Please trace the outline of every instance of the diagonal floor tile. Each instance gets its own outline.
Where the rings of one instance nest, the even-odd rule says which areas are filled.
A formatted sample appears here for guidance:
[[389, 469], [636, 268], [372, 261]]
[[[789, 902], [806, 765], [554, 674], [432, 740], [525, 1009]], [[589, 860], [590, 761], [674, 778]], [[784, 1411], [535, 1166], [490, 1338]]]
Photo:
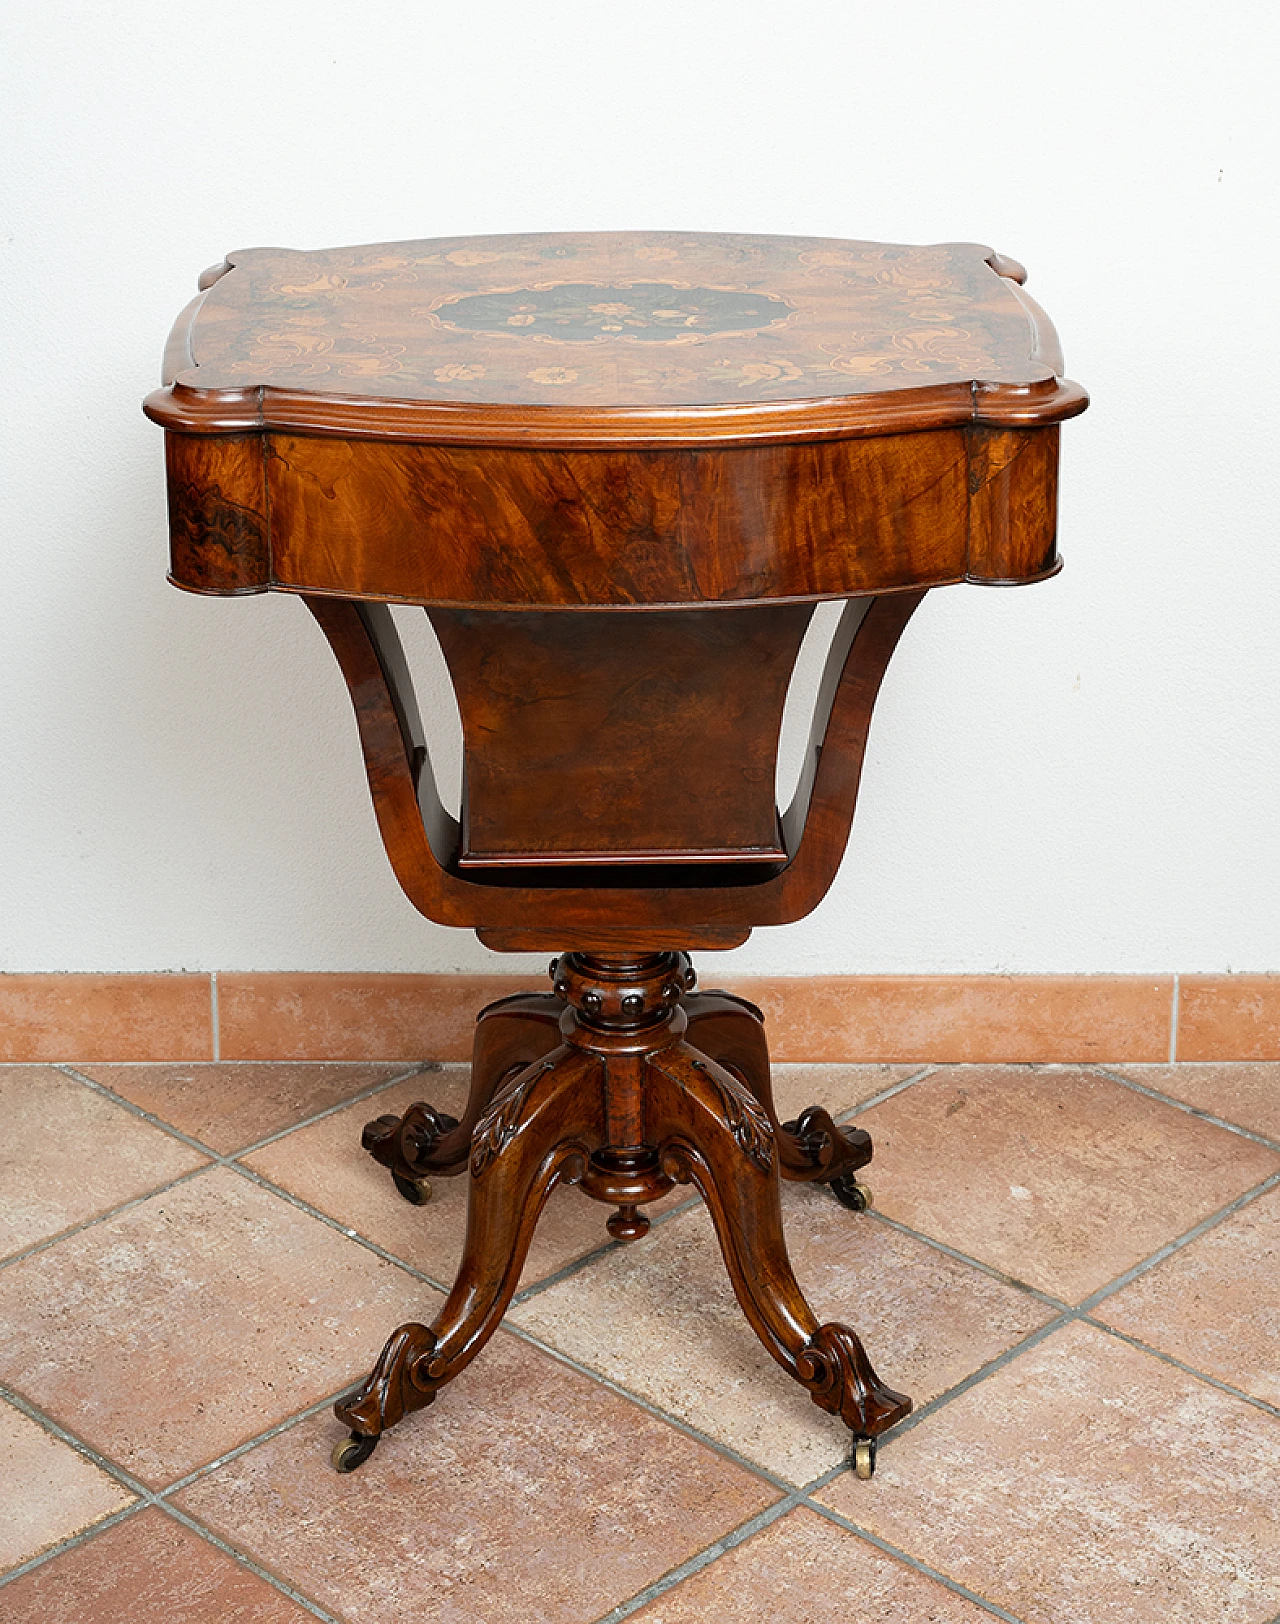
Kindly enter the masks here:
[[1117, 1066], [1108, 1068], [1211, 1114], [1255, 1132], [1280, 1140], [1280, 1062], [1226, 1062], [1161, 1066]]
[[[450, 1067], [409, 1080], [286, 1137], [245, 1159], [248, 1166], [441, 1283], [451, 1284], [458, 1270], [465, 1231], [468, 1175], [431, 1179], [432, 1198], [423, 1208], [412, 1207], [397, 1194], [387, 1171], [360, 1149], [360, 1129], [372, 1116], [403, 1112], [409, 1104], [424, 1098], [439, 1109], [459, 1116], [467, 1098], [469, 1067]], [[610, 1210], [573, 1188], [554, 1191], [539, 1221], [523, 1275], [525, 1285], [542, 1278], [584, 1254], [610, 1244], [605, 1224]], [[688, 1199], [688, 1191], [679, 1191], [648, 1208], [652, 1215]]]
[[1280, 1155], [1087, 1070], [1063, 1067], [974, 1067], [941, 1070], [857, 1119], [875, 1138], [874, 1186], [881, 1211], [1048, 1293], [1075, 1303], [1280, 1168]]
[[0, 1119], [5, 1126], [0, 1142], [0, 1255], [12, 1254], [201, 1166], [205, 1158], [89, 1088], [50, 1067], [0, 1066]]
[[884, 1448], [873, 1483], [837, 1478], [818, 1497], [856, 1523], [1034, 1624], [1264, 1624], [1280, 1609], [1280, 1528], [1274, 1511], [1280, 1491], [1280, 1421], [1085, 1324], [1063, 1328]]
[[780, 1121], [794, 1119], [808, 1106], [819, 1105], [838, 1117], [896, 1083], [923, 1069], [918, 1066], [879, 1064], [846, 1065], [830, 1063], [774, 1064], [771, 1068], [774, 1098]]
[[855, 1535], [803, 1507], [781, 1518], [631, 1615], [634, 1624], [778, 1624], [990, 1624], [992, 1615], [933, 1579], [888, 1556]]
[[[531, 1298], [511, 1314], [514, 1323], [794, 1483], [807, 1482], [848, 1455], [849, 1435], [839, 1420], [819, 1411], [806, 1393], [775, 1364], [750, 1329], [734, 1297], [707, 1213], [700, 1207], [671, 1219], [643, 1241], [609, 1255]], [[784, 1189], [788, 1246], [798, 1278], [819, 1318], [845, 1321], [857, 1328], [883, 1381], [921, 1403], [948, 1388], [1053, 1316], [1037, 1299], [884, 1224], [849, 1213], [824, 1190]]]
[[315, 1616], [209, 1543], [160, 1511], [150, 1508], [117, 1524], [15, 1580], [0, 1595], [0, 1614], [7, 1624], [180, 1624], [308, 1624]]
[[208, 1062], [204, 1063], [127, 1065], [89, 1064], [76, 1068], [145, 1110], [223, 1154], [231, 1154], [330, 1107], [406, 1069], [388, 1064]]
[[[135, 1497], [95, 1465], [12, 1406], [0, 1400], [0, 1452], [4, 1460], [5, 1486], [0, 1492], [0, 1571], [8, 1570], [130, 1504]], [[0, 1593], [0, 1617], [8, 1619], [9, 1588]]]
[[178, 1502], [196, 1517], [351, 1624], [384, 1624], [391, 1619], [430, 1619], [433, 1624], [578, 1624], [598, 1617], [773, 1501], [777, 1491], [684, 1435], [509, 1335], [499, 1332], [472, 1368], [445, 1390], [432, 1408], [405, 1419], [357, 1472], [343, 1477], [321, 1463], [342, 1431], [330, 1415], [306, 1420], [216, 1470], [181, 1493]]
[[1095, 1317], [1253, 1396], [1280, 1407], [1280, 1186], [1234, 1213], [1099, 1305]]
[[363, 1374], [396, 1324], [434, 1313], [435, 1294], [403, 1272], [229, 1169], [217, 1168], [0, 1271], [0, 1377], [97, 1449], [149, 1483], [167, 1483]]

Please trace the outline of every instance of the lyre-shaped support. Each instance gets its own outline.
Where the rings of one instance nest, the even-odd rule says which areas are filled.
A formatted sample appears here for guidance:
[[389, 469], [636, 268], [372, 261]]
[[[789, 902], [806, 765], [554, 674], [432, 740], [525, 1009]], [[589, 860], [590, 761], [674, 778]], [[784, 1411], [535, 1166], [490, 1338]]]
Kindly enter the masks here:
[[[875, 697], [898, 638], [923, 594], [906, 592], [850, 601], [838, 628], [822, 681], [810, 744], [796, 797], [780, 823], [783, 857], [778, 861], [649, 860], [603, 866], [579, 861], [524, 863], [477, 868], [464, 866], [461, 830], [443, 809], [429, 766], [402, 652], [386, 606], [328, 598], [305, 599], [334, 649], [353, 699], [374, 804], [385, 846], [401, 885], [419, 910], [438, 923], [477, 928], [482, 940], [500, 950], [553, 950], [566, 942], [586, 948], [721, 948], [742, 942], [753, 926], [793, 922], [814, 908], [833, 880], [847, 841]], [[688, 796], [699, 794], [698, 737], [675, 734], [672, 746], [680, 754]], [[746, 608], [686, 612], [742, 616]]]

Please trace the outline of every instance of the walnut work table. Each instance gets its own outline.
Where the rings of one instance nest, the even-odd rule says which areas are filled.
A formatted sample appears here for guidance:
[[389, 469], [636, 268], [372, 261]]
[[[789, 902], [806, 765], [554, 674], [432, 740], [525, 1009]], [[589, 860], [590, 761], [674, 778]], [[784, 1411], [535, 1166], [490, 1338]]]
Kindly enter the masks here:
[[[800, 920], [827, 892], [847, 843], [873, 704], [894, 645], [928, 588], [951, 583], [1022, 584], [1055, 574], [1059, 423], [1087, 405], [1017, 264], [975, 243], [918, 247], [797, 237], [642, 232], [451, 238], [306, 252], [256, 248], [208, 270], [168, 341], [164, 386], [144, 408], [165, 429], [173, 582], [189, 591], [230, 596], [274, 590], [299, 594], [329, 640], [351, 695], [379, 828], [400, 885], [425, 917], [475, 932], [494, 951], [553, 951], [551, 990], [503, 999], [478, 1015], [469, 1101], [460, 1122], [423, 1103], [368, 1124], [363, 1142], [410, 1202], [426, 1199], [428, 1175], [470, 1174], [466, 1244], [458, 1278], [434, 1324], [395, 1330], [367, 1381], [336, 1406], [351, 1435], [334, 1454], [340, 1470], [359, 1465], [385, 1430], [426, 1404], [480, 1352], [511, 1300], [541, 1207], [557, 1184], [575, 1184], [613, 1210], [606, 1227], [620, 1241], [645, 1235], [644, 1205], [689, 1182], [706, 1200], [742, 1310], [775, 1360], [854, 1433], [853, 1467], [869, 1476], [877, 1437], [911, 1410], [877, 1375], [852, 1328], [818, 1321], [796, 1283], [784, 1243], [778, 1180], [821, 1181], [857, 1210], [871, 1139], [815, 1105], [790, 1122], [777, 1120], [761, 1012], [726, 992], [698, 992], [688, 952], [740, 945], [753, 927]], [[465, 772], [460, 822], [442, 807], [389, 604], [423, 606], [447, 660], [463, 721]], [[774, 769], [785, 696], [816, 602], [843, 599], [794, 800], [778, 811]]]

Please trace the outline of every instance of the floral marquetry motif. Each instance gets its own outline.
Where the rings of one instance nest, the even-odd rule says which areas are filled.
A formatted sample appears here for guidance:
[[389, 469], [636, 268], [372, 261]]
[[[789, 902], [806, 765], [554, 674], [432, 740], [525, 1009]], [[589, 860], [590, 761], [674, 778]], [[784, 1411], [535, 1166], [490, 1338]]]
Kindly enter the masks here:
[[772, 294], [658, 283], [640, 282], [615, 286], [592, 283], [568, 283], [515, 289], [501, 292], [451, 296], [429, 313], [442, 327], [456, 331], [493, 333], [558, 342], [607, 342], [610, 334], [620, 342], [661, 343], [695, 343], [709, 335], [753, 335], [761, 329], [780, 325], [792, 312], [786, 301]]

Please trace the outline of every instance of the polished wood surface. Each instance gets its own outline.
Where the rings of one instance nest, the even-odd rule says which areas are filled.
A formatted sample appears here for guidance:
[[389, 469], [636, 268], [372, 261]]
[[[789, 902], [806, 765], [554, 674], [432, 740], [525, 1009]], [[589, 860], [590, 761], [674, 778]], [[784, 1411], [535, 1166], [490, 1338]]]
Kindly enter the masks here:
[[816, 1107], [793, 1123], [778, 1123], [769, 1083], [767, 1049], [759, 1010], [726, 994], [698, 994], [687, 956], [671, 953], [608, 961], [570, 954], [551, 964], [556, 998], [506, 1000], [481, 1013], [465, 1124], [473, 1124], [468, 1145], [425, 1103], [369, 1124], [364, 1142], [411, 1199], [428, 1175], [470, 1170], [467, 1238], [457, 1281], [430, 1328], [414, 1321], [393, 1332], [368, 1379], [336, 1405], [353, 1438], [335, 1456], [345, 1470], [366, 1458], [384, 1431], [433, 1400], [484, 1348], [515, 1293], [538, 1215], [555, 1187], [571, 1184], [616, 1210], [607, 1227], [617, 1240], [638, 1241], [650, 1227], [640, 1209], [680, 1185], [692, 1184], [705, 1199], [740, 1306], [768, 1351], [819, 1406], [844, 1421], [870, 1476], [875, 1438], [910, 1412], [912, 1402], [879, 1379], [856, 1333], [843, 1323], [820, 1323], [801, 1291], [786, 1253], [779, 1196], [779, 1178], [828, 1181], [851, 1207], [863, 1204], [852, 1174], [871, 1158], [867, 1134], [839, 1128]]
[[[896, 644], [922, 594], [891, 594], [848, 604], [830, 649], [796, 797], [779, 819], [786, 860], [760, 862], [747, 873], [746, 853], [720, 852], [717, 860], [657, 862], [654, 856], [684, 857], [685, 815], [677, 799], [643, 797], [640, 806], [615, 807], [617, 818], [646, 856], [607, 867], [575, 865], [572, 852], [542, 851], [537, 864], [466, 868], [459, 863], [462, 831], [442, 806], [422, 738], [402, 653], [387, 606], [325, 598], [306, 599], [335, 653], [352, 697], [375, 809], [385, 847], [401, 885], [418, 910], [438, 922], [475, 928], [484, 943], [502, 951], [557, 951], [564, 947], [603, 952], [624, 948], [725, 948], [745, 941], [752, 925], [788, 923], [812, 911], [831, 884], [846, 845], [876, 696]], [[662, 771], [680, 774], [682, 796], [694, 800], [703, 793], [701, 740], [687, 736], [677, 704], [665, 716]], [[608, 736], [596, 734], [593, 749], [607, 756]], [[733, 618], [759, 612], [727, 608], [714, 613]], [[487, 750], [489, 740], [473, 731], [473, 749]], [[755, 746], [740, 730], [735, 737], [744, 753]], [[777, 732], [770, 736], [770, 761], [776, 760]]]
[[[1087, 405], [1017, 264], [975, 243], [919, 247], [787, 237], [625, 233], [463, 238], [308, 252], [254, 249], [210, 270], [169, 338], [164, 385], [145, 408], [166, 430], [172, 581], [191, 592], [231, 596], [274, 589], [300, 595], [329, 642], [350, 694], [378, 825], [395, 874], [416, 909], [501, 951], [551, 950], [553, 990], [501, 1001], [478, 1019], [469, 1103], [458, 1121], [423, 1102], [367, 1125], [363, 1142], [409, 1202], [427, 1200], [431, 1176], [469, 1176], [468, 1230], [461, 1272], [434, 1324], [400, 1327], [365, 1383], [337, 1407], [352, 1433], [336, 1464], [358, 1466], [388, 1426], [425, 1405], [477, 1355], [509, 1304], [542, 1204], [566, 1182], [611, 1207], [607, 1233], [634, 1242], [649, 1230], [643, 1207], [683, 1183], [702, 1192], [744, 1313], [777, 1362], [855, 1434], [854, 1466], [869, 1476], [876, 1439], [911, 1403], [879, 1380], [852, 1328], [818, 1322], [793, 1277], [780, 1224], [779, 1178], [820, 1182], [858, 1211], [872, 1142], [815, 1104], [790, 1123], [777, 1120], [761, 1012], [728, 994], [696, 992], [689, 950], [735, 947], [757, 926], [794, 922], [820, 903], [845, 853], [876, 696], [899, 638], [929, 588], [959, 582], [1022, 584], [1055, 574], [1060, 424]], [[443, 806], [391, 604], [426, 611], [448, 666], [464, 727], [461, 816]], [[803, 639], [820, 599], [845, 601], [828, 650], [794, 798], [774, 804], [781, 717]]]
[[[513, 866], [525, 863], [784, 862], [774, 791], [776, 747], [788, 684], [812, 606], [802, 603], [725, 610], [597, 611], [576, 614], [432, 609], [431, 618], [452, 677], [461, 712], [467, 767], [466, 814], [458, 867]], [[687, 795], [687, 766], [673, 746], [673, 729], [699, 742], [700, 794]], [[655, 848], [648, 844], [660, 827], [664, 840]]]
[[1056, 421], [1083, 408], [1083, 392], [1062, 380], [1061, 350], [1049, 319], [1022, 290], [1023, 268], [981, 244], [949, 243], [920, 247], [819, 238], [661, 232], [464, 237], [309, 251], [262, 248], [234, 253], [203, 277], [204, 294], [184, 311], [166, 352], [166, 388], [147, 407], [164, 426], [194, 432], [272, 428], [387, 438], [496, 444], [698, 443], [892, 432], [977, 421], [1008, 426]]

